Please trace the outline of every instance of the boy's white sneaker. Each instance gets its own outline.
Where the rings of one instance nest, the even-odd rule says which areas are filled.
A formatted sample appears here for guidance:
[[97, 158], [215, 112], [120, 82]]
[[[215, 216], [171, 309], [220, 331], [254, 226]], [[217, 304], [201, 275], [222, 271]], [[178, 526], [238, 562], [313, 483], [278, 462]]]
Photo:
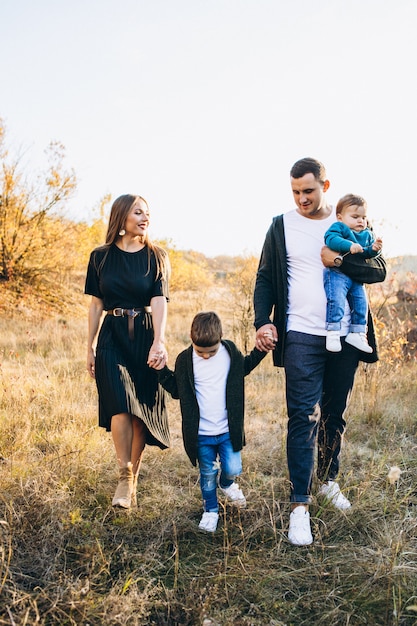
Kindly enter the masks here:
[[341, 510], [346, 510], [350, 508], [351, 504], [347, 498], [343, 495], [337, 482], [329, 480], [327, 483], [323, 483], [319, 490], [319, 494], [325, 497], [325, 499], [338, 509]]
[[291, 544], [298, 546], [310, 545], [313, 541], [310, 524], [310, 515], [303, 505], [301, 505], [294, 508], [290, 515], [288, 538]]
[[231, 503], [232, 504], [240, 508], [246, 508], [246, 499], [242, 491], [239, 487], [237, 483], [233, 482], [229, 487], [224, 487], [219, 486], [220, 491], [224, 494]]
[[216, 531], [218, 522], [219, 514], [216, 512], [204, 512], [200, 521], [198, 528], [203, 531], [208, 532], [214, 533]]
[[340, 352], [342, 349], [340, 338], [340, 331], [327, 331], [326, 340], [326, 350], [332, 352]]
[[373, 351], [372, 347], [368, 343], [366, 333], [348, 333], [345, 339], [346, 343], [347, 343], [360, 350], [366, 353], [372, 353]]

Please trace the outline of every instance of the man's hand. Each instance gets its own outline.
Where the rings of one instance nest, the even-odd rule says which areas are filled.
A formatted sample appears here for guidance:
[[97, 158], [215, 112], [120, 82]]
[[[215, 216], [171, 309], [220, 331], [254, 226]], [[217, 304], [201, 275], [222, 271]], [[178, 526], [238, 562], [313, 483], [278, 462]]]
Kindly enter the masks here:
[[270, 323], [264, 325], [257, 330], [255, 344], [257, 349], [263, 352], [268, 352], [274, 349], [278, 340], [278, 335], [276, 327]]
[[328, 247], [324, 245], [321, 251], [321, 258], [322, 262], [325, 267], [335, 267], [334, 259], [339, 256], [338, 253], [332, 250]]

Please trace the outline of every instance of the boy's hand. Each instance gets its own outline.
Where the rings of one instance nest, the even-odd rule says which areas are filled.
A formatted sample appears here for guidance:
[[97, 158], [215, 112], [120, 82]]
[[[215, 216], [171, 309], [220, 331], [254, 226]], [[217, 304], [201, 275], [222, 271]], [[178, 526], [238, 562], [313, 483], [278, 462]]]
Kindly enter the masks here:
[[153, 365], [151, 367], [156, 370], [161, 370], [168, 364], [165, 362], [161, 362], [161, 363]]
[[359, 253], [363, 252], [363, 248], [360, 244], [356, 243], [352, 243], [351, 247], [350, 248], [350, 253], [353, 254]]
[[372, 249], [375, 251], [381, 251], [382, 249], [383, 243], [382, 238], [378, 237], [377, 237], [372, 245]]

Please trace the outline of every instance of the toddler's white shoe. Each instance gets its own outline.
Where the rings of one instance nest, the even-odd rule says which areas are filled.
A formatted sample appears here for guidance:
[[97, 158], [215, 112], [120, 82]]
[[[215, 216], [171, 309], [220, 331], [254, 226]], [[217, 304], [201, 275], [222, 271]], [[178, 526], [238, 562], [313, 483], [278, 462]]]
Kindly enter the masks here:
[[340, 352], [342, 349], [340, 338], [340, 331], [327, 331], [326, 342], [326, 350], [332, 352]]
[[366, 353], [372, 353], [373, 351], [372, 347], [368, 343], [367, 338], [365, 333], [349, 333], [346, 337], [345, 341], [349, 344], [358, 349]]

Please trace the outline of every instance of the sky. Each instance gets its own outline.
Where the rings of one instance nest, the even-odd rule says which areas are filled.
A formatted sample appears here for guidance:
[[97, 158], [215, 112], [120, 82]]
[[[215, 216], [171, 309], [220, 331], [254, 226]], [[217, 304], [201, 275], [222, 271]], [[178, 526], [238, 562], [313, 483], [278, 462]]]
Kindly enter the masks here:
[[66, 209], [68, 218], [88, 222], [98, 216], [97, 207], [103, 196], [130, 193], [145, 196], [151, 209], [151, 238], [168, 240], [178, 249], [192, 249], [208, 255], [259, 255], [267, 228], [275, 215], [294, 209], [289, 174], [292, 164], [303, 156], [315, 157], [325, 164], [331, 185], [326, 197], [333, 205], [345, 192], [364, 195], [375, 230], [383, 237], [386, 257], [415, 254], [416, 200], [413, 181], [416, 175], [417, 93], [415, 86], [417, 50], [417, 0], [184, 0], [0, 0], [0, 115], [6, 126], [9, 152], [23, 154], [26, 169], [33, 172], [44, 165], [44, 150], [52, 140], [65, 145], [67, 166], [74, 169], [78, 179], [77, 193]]

